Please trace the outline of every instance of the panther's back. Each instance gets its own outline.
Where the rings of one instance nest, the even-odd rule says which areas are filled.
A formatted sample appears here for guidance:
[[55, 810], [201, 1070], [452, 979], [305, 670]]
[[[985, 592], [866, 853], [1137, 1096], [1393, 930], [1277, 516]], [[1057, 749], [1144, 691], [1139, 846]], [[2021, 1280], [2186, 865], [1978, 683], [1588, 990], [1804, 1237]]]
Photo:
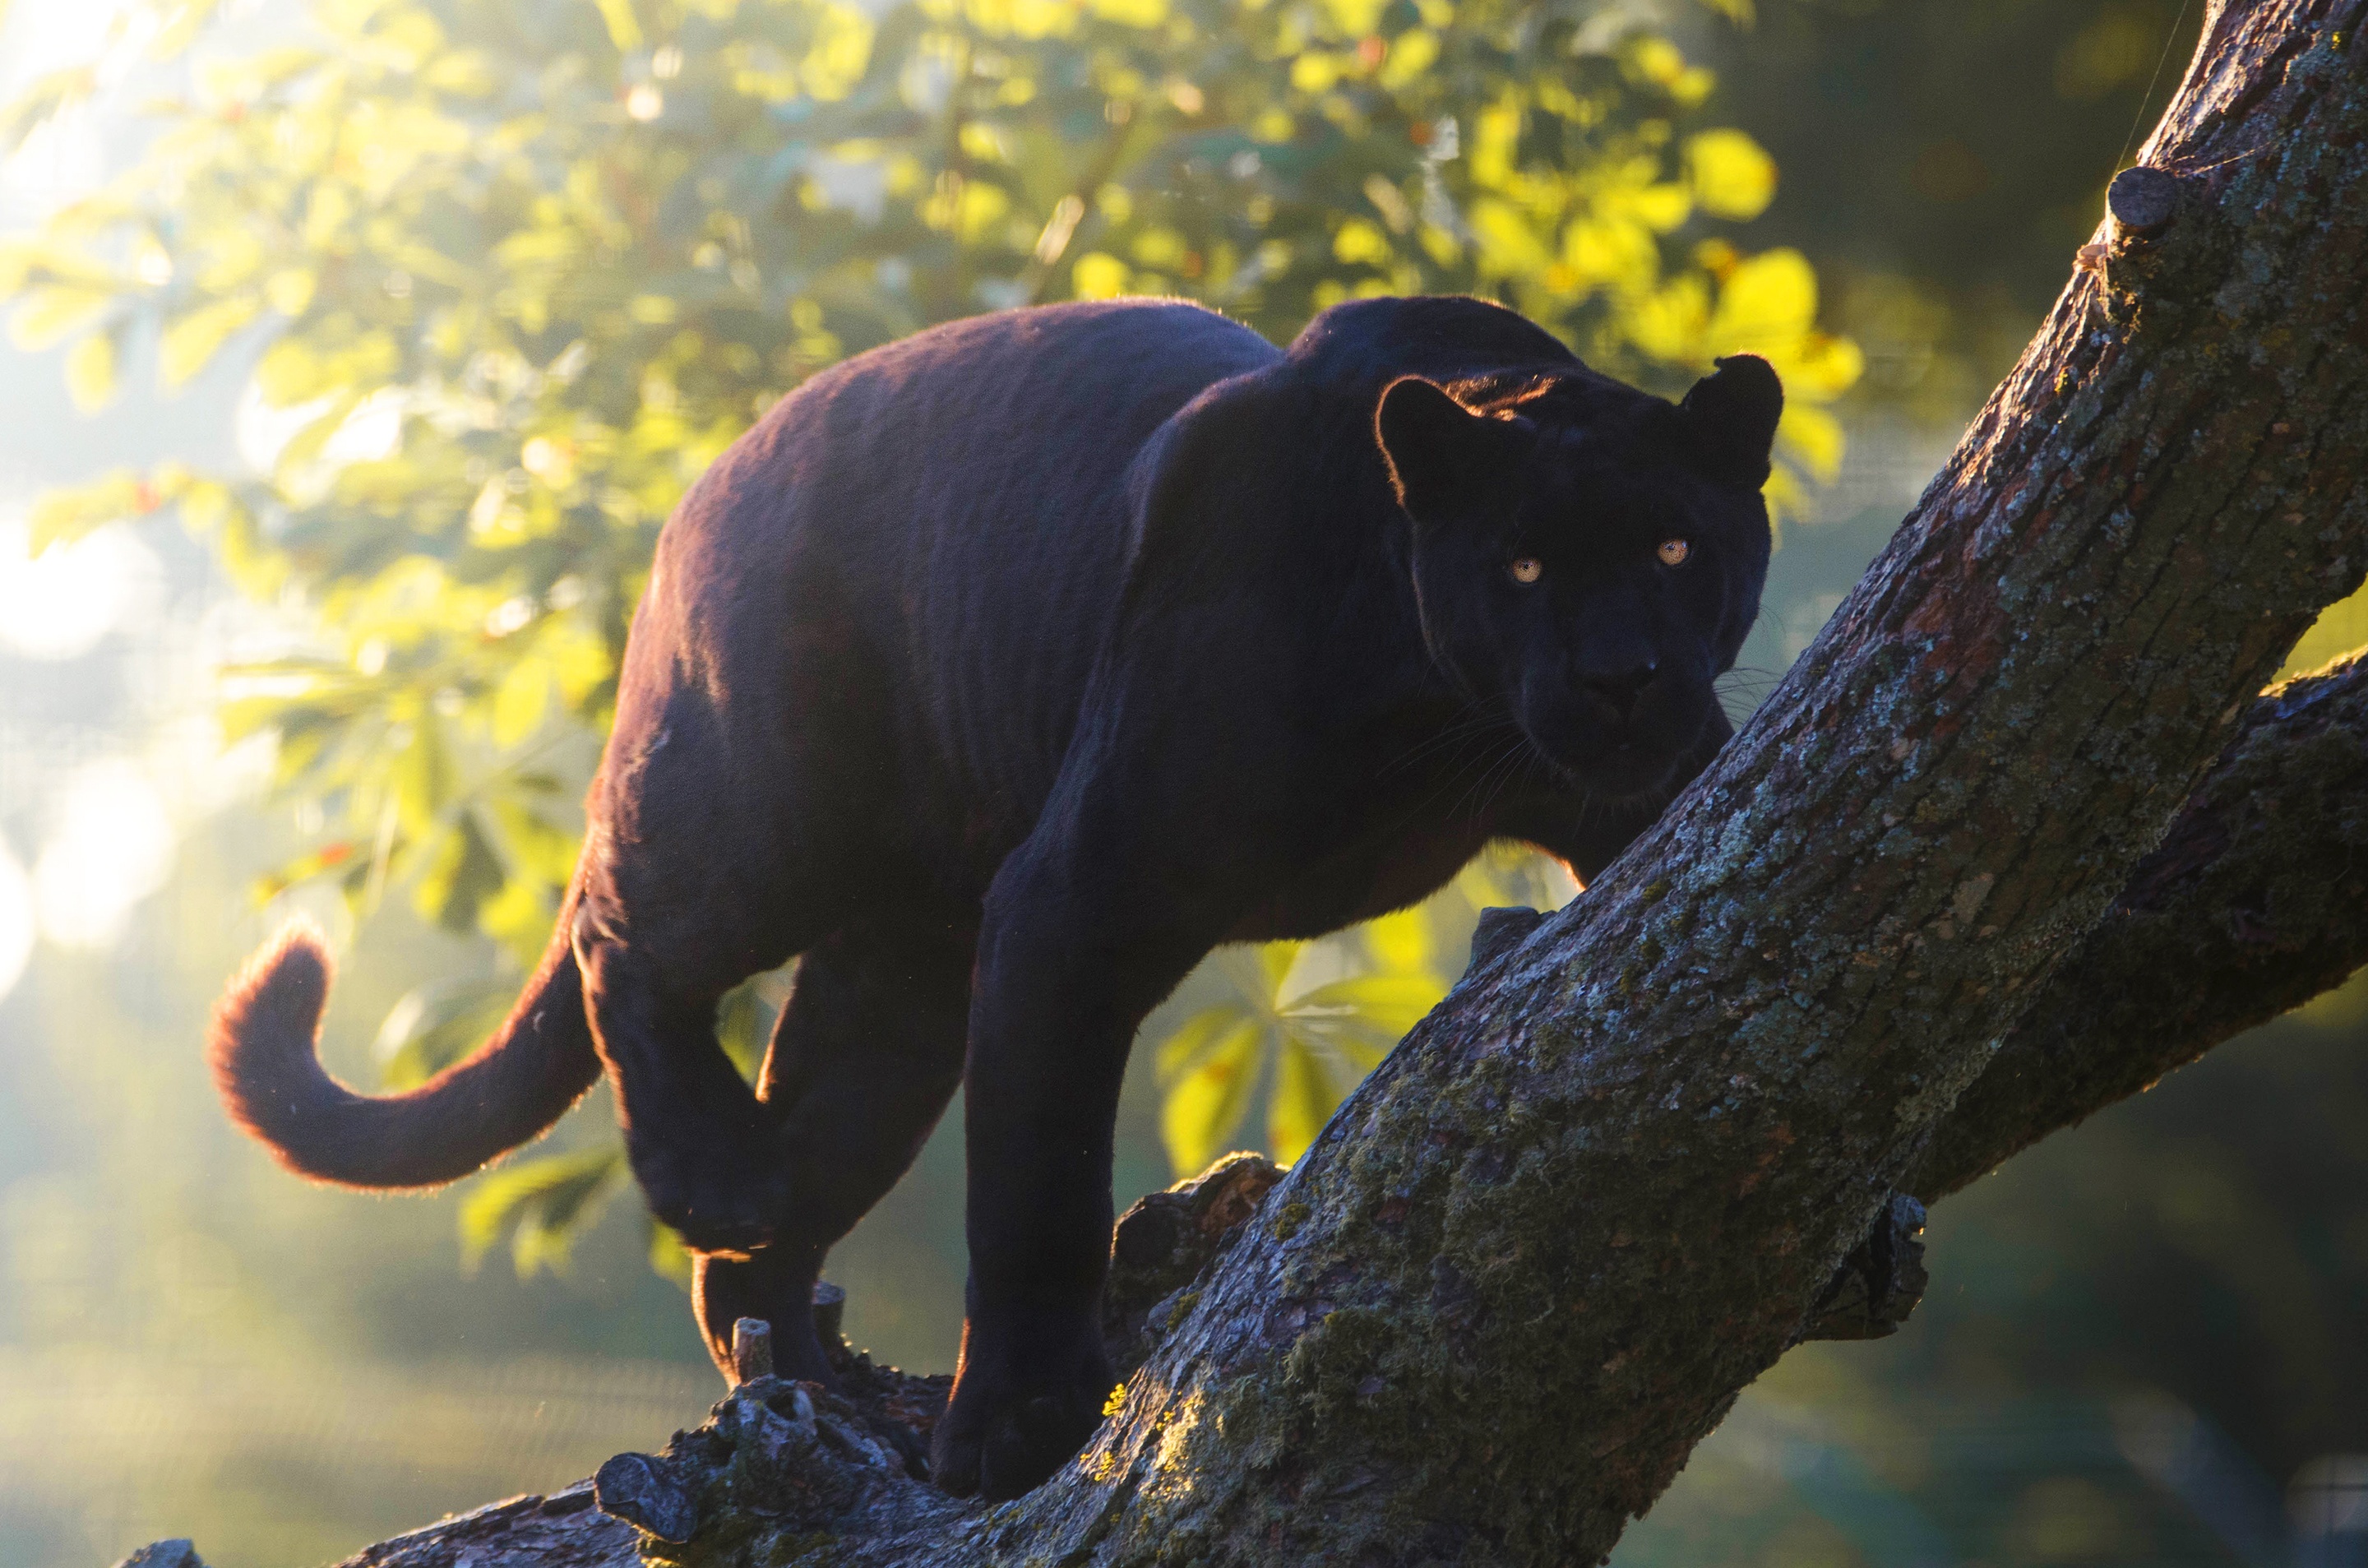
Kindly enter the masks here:
[[872, 797], [926, 840], [933, 824], [957, 830], [987, 864], [1028, 828], [1057, 767], [1126, 570], [1128, 466], [1159, 426], [1212, 383], [1275, 363], [1281, 353], [1249, 329], [1194, 304], [1125, 300], [1007, 312], [951, 323], [857, 357], [818, 375], [776, 406], [703, 476], [666, 527], [628, 662], [626, 690], [665, 688], [686, 668], [730, 671], [737, 693], [768, 689], [774, 718], [876, 776]]

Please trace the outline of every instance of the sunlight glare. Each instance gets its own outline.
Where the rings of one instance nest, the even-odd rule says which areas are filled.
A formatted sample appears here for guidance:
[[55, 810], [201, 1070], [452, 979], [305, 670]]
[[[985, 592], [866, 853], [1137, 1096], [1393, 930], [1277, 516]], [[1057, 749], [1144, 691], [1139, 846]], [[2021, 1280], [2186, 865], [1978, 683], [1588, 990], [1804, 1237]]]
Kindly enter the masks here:
[[[337, 470], [352, 463], [382, 460], [400, 449], [403, 418], [409, 405], [408, 394], [400, 389], [382, 389], [354, 407], [322, 445], [304, 473], [283, 476], [294, 487], [308, 493], [322, 489]], [[336, 396], [328, 395], [278, 407], [266, 401], [258, 384], [250, 381], [233, 412], [233, 437], [242, 458], [259, 474], [274, 474], [288, 444], [333, 407]]]
[[27, 530], [22, 522], [0, 522], [0, 644], [20, 656], [43, 661], [63, 661], [86, 653], [108, 632], [150, 611], [162, 590], [163, 567], [152, 550], [123, 528], [107, 527], [71, 543], [54, 546], [37, 557], [29, 554]]
[[[0, 100], [6, 100], [46, 74], [123, 53], [118, 27], [128, 7], [119, 0], [111, 4], [0, 6]], [[95, 188], [106, 174], [106, 153], [98, 118], [85, 108], [36, 126], [9, 156], [0, 159], [0, 216], [34, 217]]]
[[19, 862], [5, 842], [0, 842], [0, 997], [6, 997], [20, 979], [29, 958], [36, 932], [35, 910], [31, 884]]
[[119, 759], [88, 764], [71, 776], [62, 790], [55, 828], [42, 848], [33, 872], [33, 886], [41, 933], [63, 946], [104, 949], [119, 937], [135, 906], [164, 883], [172, 867], [176, 836], [158, 791], [133, 764]]

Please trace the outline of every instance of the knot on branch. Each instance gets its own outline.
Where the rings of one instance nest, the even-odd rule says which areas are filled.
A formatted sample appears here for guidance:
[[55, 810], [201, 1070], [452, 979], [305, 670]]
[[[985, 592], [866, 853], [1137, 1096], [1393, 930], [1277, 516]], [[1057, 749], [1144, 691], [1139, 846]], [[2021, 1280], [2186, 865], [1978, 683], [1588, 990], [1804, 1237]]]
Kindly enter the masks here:
[[1929, 1282], [1921, 1237], [1926, 1220], [1925, 1205], [1906, 1193], [1894, 1193], [1867, 1236], [1846, 1257], [1807, 1316], [1799, 1340], [1860, 1340], [1884, 1337], [1899, 1329], [1920, 1301]]
[[1260, 1154], [1238, 1153], [1224, 1156], [1201, 1175], [1138, 1199], [1116, 1222], [1103, 1310], [1103, 1336], [1116, 1371], [1122, 1380], [1140, 1366], [1190, 1304], [1190, 1287], [1228, 1235], [1253, 1212], [1286, 1170]]
[[699, 1515], [697, 1490], [689, 1474], [667, 1457], [632, 1452], [613, 1456], [600, 1466], [594, 1478], [596, 1503], [602, 1513], [622, 1520], [659, 1540], [674, 1543], [689, 1542], [696, 1529]]
[[2137, 237], [2150, 237], [2169, 226], [2178, 214], [2180, 183], [2177, 176], [2163, 169], [2139, 165], [2121, 171], [2109, 185], [2107, 206], [2120, 232]]
[[2078, 269], [2094, 274], [2104, 286], [2097, 301], [2106, 319], [2124, 330], [2137, 325], [2142, 309], [2169, 319], [2179, 313], [2181, 301], [2210, 293], [2209, 278], [2215, 275], [2220, 246], [2213, 243], [2208, 204], [2198, 198], [2191, 179], [2165, 168], [2141, 165], [2121, 171], [2109, 187], [2106, 204], [2110, 222], [2107, 238], [2084, 245], [2075, 256]]
[[1517, 947], [1537, 929], [1545, 917], [1543, 913], [1531, 907], [1490, 907], [1480, 911], [1471, 944], [1471, 951], [1465, 972], [1467, 976]]
[[[593, 1483], [598, 1511], [634, 1527], [643, 1562], [695, 1564], [743, 1560], [759, 1536], [776, 1543], [850, 1533], [893, 1536], [903, 1528], [942, 1526], [969, 1507], [928, 1486], [919, 1437], [889, 1403], [833, 1392], [766, 1373], [741, 1384], [693, 1431], [678, 1433], [659, 1454], [622, 1453], [603, 1463]], [[873, 1382], [902, 1375], [873, 1369]]]

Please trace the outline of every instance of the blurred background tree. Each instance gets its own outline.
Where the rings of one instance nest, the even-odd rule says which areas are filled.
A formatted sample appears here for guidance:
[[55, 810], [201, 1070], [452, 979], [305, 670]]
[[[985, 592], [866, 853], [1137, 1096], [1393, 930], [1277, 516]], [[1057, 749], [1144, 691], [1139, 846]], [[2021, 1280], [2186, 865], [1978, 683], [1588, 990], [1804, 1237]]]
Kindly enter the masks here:
[[[0, 22], [0, 91], [17, 90], [0, 179], [0, 269], [21, 355], [0, 370], [0, 981], [40, 932], [0, 1028], [0, 1566], [108, 1558], [153, 1535], [194, 1531], [225, 1560], [312, 1562], [507, 1488], [552, 1486], [697, 1413], [712, 1377], [626, 1205], [602, 1107], [447, 1199], [372, 1204], [294, 1185], [225, 1130], [195, 1056], [202, 1012], [228, 966], [290, 907], [351, 935], [326, 1051], [345, 1073], [402, 1081], [469, 1047], [547, 934], [639, 569], [672, 498], [731, 437], [814, 368], [949, 314], [1119, 290], [1189, 293], [1285, 339], [1322, 303], [1362, 290], [1477, 289], [1519, 303], [1609, 369], [1673, 391], [1714, 350], [1768, 352], [1803, 399], [1785, 436], [1784, 530], [1737, 711], [1808, 642], [2058, 290], [2156, 72], [2180, 68], [2199, 17], [2172, 0], [1806, 0], [1337, 5], [632, 5], [623, 0], [92, 5], [85, 49], [35, 79], [10, 52], [68, 14], [23, 5]], [[2368, 997], [2355, 986], [2014, 1164], [1935, 1214], [1932, 1298], [1896, 1340], [1788, 1357], [1626, 1544], [1624, 1562], [2356, 1562], [2366, 1478]], [[1121, 1201], [1237, 1142], [1288, 1154], [1457, 968], [1474, 908], [1569, 896], [1536, 861], [1494, 858], [1424, 909], [1329, 942], [1233, 954], [1197, 975], [1145, 1030], [1121, 1122]], [[856, 1336], [892, 1359], [948, 1364], [960, 1310], [960, 1130], [952, 1125], [837, 1259]], [[104, 141], [115, 176], [61, 202], [10, 204], [13, 186], [78, 137]], [[269, 777], [210, 783], [214, 734], [176, 724], [204, 695]], [[726, 1035], [748, 1057], [791, 980], [773, 975], [733, 999]], [[2358, 602], [2327, 617], [2298, 660], [2368, 643]], [[516, 1267], [453, 1272], [455, 1219], [472, 1257], [507, 1244]], [[16, 518], [53, 548], [18, 562]]]

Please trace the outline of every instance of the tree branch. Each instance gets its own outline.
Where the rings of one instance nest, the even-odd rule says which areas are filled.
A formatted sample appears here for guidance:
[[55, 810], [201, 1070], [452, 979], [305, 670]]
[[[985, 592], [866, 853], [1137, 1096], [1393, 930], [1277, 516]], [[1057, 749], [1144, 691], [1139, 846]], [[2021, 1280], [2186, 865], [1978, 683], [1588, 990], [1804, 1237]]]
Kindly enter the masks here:
[[2356, 656], [2270, 691], [2249, 707], [2234, 742], [2107, 914], [2037, 995], [1990, 1065], [1941, 1122], [1907, 1186], [1928, 1202], [1962, 1187], [2024, 1147], [2144, 1088], [2225, 1040], [2313, 998], [2368, 962], [2368, 657]]

